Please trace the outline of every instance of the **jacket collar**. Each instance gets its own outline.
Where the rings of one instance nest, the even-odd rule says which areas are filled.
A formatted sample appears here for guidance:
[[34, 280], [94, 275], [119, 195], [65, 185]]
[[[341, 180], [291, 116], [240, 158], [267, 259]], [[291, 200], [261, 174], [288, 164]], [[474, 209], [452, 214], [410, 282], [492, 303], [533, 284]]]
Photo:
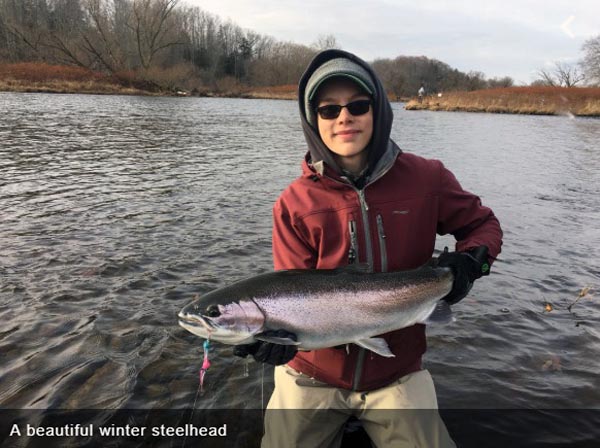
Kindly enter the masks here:
[[[372, 171], [368, 175], [365, 186], [375, 182], [388, 172], [394, 164], [397, 158], [402, 154], [402, 150], [390, 139], [386, 150], [377, 163]], [[340, 172], [333, 170], [322, 160], [313, 163], [310, 150], [305, 156], [303, 164], [303, 176], [308, 177], [318, 176], [330, 178], [336, 181], [346, 183], [350, 183], [344, 175]]]

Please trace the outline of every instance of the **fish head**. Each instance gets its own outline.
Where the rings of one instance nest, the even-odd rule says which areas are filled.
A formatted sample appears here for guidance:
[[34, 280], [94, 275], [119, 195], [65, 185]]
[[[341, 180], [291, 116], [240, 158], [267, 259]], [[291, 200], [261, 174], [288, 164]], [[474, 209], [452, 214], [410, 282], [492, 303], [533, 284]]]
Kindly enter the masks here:
[[242, 300], [225, 304], [207, 304], [196, 301], [186, 306], [179, 313], [179, 324], [188, 331], [201, 337], [232, 345], [247, 344], [255, 341], [254, 335], [263, 331], [265, 316], [253, 300]]

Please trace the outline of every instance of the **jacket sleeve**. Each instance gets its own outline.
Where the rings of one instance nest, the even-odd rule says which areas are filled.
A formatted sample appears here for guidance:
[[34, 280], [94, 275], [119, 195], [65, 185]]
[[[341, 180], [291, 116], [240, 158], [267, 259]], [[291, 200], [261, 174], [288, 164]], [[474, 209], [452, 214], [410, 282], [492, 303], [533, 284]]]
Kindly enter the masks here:
[[294, 223], [290, 212], [286, 206], [283, 199], [280, 197], [275, 204], [273, 208], [273, 221], [272, 248], [274, 267], [275, 270], [291, 269], [310, 269], [316, 267], [317, 259], [317, 251], [312, 248], [308, 243], [301, 228], [300, 224]]
[[498, 220], [490, 208], [483, 206], [479, 197], [463, 189], [453, 174], [440, 163], [439, 215], [437, 231], [440, 235], [451, 233], [457, 240], [456, 251], [465, 251], [485, 244], [489, 250], [490, 263], [496, 259], [501, 250], [503, 233]]

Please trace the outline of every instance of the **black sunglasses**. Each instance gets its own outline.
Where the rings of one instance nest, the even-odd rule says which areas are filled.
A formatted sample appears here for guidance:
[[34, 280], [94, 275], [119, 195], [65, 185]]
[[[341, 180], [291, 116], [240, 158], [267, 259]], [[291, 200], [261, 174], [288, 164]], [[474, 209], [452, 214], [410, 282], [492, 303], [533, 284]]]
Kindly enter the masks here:
[[336, 118], [340, 115], [342, 108], [347, 108], [350, 114], [354, 116], [359, 116], [364, 114], [368, 112], [370, 108], [371, 102], [371, 99], [366, 100], [357, 100], [349, 103], [345, 105], [326, 105], [315, 108], [317, 112], [322, 119], [330, 120]]

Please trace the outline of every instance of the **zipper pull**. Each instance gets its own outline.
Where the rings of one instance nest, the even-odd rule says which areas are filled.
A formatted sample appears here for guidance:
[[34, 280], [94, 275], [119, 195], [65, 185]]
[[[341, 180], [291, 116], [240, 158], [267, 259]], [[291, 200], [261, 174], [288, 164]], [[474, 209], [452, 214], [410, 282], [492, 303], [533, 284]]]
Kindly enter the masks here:
[[382, 239], [385, 239], [386, 237], [384, 230], [382, 217], [379, 213], [377, 216], [378, 231]]
[[348, 264], [351, 265], [355, 263], [356, 261], [356, 254], [354, 249], [352, 248], [349, 249], [348, 258]]
[[349, 223], [350, 244], [350, 248], [348, 254], [348, 265], [354, 264], [357, 260], [357, 244], [356, 225], [352, 219]]

